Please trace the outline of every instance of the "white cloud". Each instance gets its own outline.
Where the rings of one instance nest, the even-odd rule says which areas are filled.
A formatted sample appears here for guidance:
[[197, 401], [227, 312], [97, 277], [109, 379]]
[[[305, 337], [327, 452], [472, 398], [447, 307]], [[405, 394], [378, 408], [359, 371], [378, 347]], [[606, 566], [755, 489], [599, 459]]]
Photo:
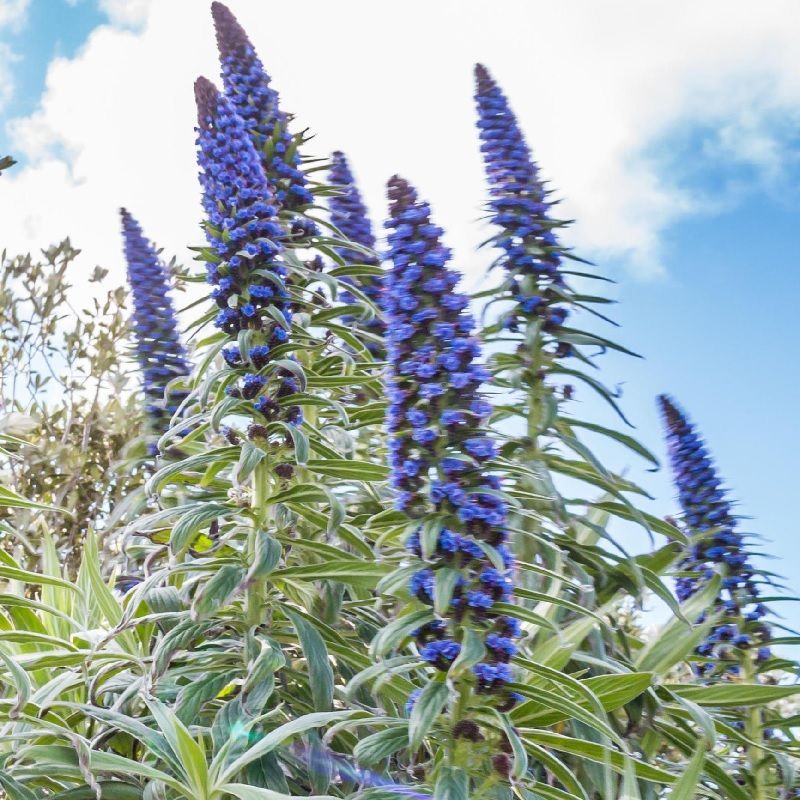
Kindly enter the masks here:
[[15, 28], [22, 24], [29, 4], [31, 0], [0, 0], [0, 28], [7, 26]]
[[137, 26], [142, 25], [146, 21], [150, 5], [150, 0], [99, 0], [99, 7], [108, 17], [112, 24], [120, 26]]
[[[338, 147], [348, 152], [378, 222], [384, 213], [383, 184], [394, 171], [407, 176], [433, 204], [464, 269], [476, 280], [486, 259], [471, 250], [485, 232], [472, 222], [481, 214], [483, 183], [474, 127], [471, 70], [474, 60], [486, 63], [509, 95], [546, 176], [564, 199], [564, 214], [579, 219], [570, 242], [600, 257], [625, 261], [641, 276], [661, 271], [660, 242], [665, 228], [684, 215], [713, 208], [720, 198], [699, 198], [680, 186], [651, 153], [666, 134], [694, 124], [712, 131], [704, 157], [732, 159], [766, 173], [779, 173], [787, 154], [785, 135], [776, 132], [775, 121], [800, 115], [800, 5], [794, 0], [778, 0], [759, 10], [747, 0], [679, 0], [665, 5], [632, 0], [541, 2], [510, 0], [488, 7], [482, 0], [407, 0], [401, 13], [373, 0], [306, 0], [300, 21], [294, 4], [231, 0], [231, 7], [248, 30], [283, 97], [283, 106], [317, 134], [310, 149], [320, 155]], [[192, 83], [197, 74], [218, 75], [208, 4], [194, 0], [103, 0], [111, 24], [96, 29], [76, 57], [52, 62], [39, 110], [10, 126], [13, 143], [29, 162], [3, 177], [0, 205], [6, 248], [36, 248], [67, 234], [84, 250], [84, 273], [98, 263], [122, 272], [116, 208], [123, 203], [139, 216], [148, 233], [170, 252], [189, 259], [185, 246], [200, 242], [194, 149]]]

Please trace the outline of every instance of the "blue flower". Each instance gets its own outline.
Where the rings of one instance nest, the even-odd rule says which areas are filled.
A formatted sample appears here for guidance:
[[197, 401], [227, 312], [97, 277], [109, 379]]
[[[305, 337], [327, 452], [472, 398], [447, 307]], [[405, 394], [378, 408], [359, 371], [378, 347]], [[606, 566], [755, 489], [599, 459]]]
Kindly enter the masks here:
[[457, 642], [447, 639], [442, 639], [431, 642], [421, 649], [421, 654], [422, 658], [442, 670], [447, 670], [452, 663], [460, 653], [461, 646]]
[[428, 603], [433, 603], [434, 580], [432, 570], [426, 569], [418, 572], [413, 575], [410, 581], [409, 588], [410, 592], [423, 602]]
[[551, 202], [523, 134], [504, 94], [483, 65], [475, 66], [477, 122], [487, 180], [489, 184], [491, 220], [502, 231], [493, 241], [503, 252], [501, 261], [509, 276], [509, 298], [516, 302], [504, 321], [507, 328], [517, 330], [519, 323], [538, 318], [542, 319], [547, 330], [556, 328], [564, 323], [568, 313], [565, 308], [553, 305], [559, 301], [559, 290], [566, 286], [559, 270], [564, 252], [553, 231], [564, 224], [550, 217]]
[[412, 691], [405, 705], [405, 711], [408, 717], [410, 716], [417, 701], [423, 690], [419, 688]]
[[[288, 210], [300, 210], [313, 202], [313, 196], [308, 188], [305, 173], [299, 168], [300, 158], [294, 138], [287, 130], [287, 115], [280, 109], [278, 92], [271, 86], [271, 80], [247, 35], [230, 10], [221, 2], [213, 2], [211, 7], [216, 33], [224, 88], [233, 108], [242, 120], [246, 131], [252, 136], [256, 152], [260, 154], [263, 168], [275, 190], [273, 202]], [[314, 223], [298, 214], [294, 219], [293, 234], [310, 235], [318, 232]]]
[[[728, 621], [716, 625], [697, 650], [698, 655], [720, 660], [726, 648], [730, 651], [730, 645], [743, 651], [755, 647], [755, 659], [760, 660], [761, 645], [770, 639], [770, 628], [761, 620], [769, 611], [759, 600], [759, 587], [756, 581], [757, 570], [752, 566], [745, 539], [736, 529], [736, 518], [704, 443], [689, 421], [671, 398], [663, 395], [658, 398], [667, 434], [668, 451], [684, 519], [691, 532], [691, 544], [681, 565], [676, 587], [677, 599], [684, 601], [703, 589], [717, 573], [716, 564], [723, 573], [722, 589], [714, 604], [715, 608], [723, 612]], [[708, 675], [718, 667], [722, 673], [735, 674], [731, 664], [702, 664], [698, 674]]]
[[[376, 242], [367, 211], [344, 153], [337, 151], [332, 154], [332, 162], [329, 174], [330, 183], [340, 191], [328, 199], [332, 222], [346, 239], [370, 251], [366, 253], [349, 247], [340, 246], [335, 249], [347, 265], [377, 267], [380, 263], [375, 251]], [[355, 281], [351, 278], [342, 279], [347, 283], [354, 283], [376, 306], [380, 304], [382, 285], [381, 276], [363, 275]], [[349, 316], [342, 319], [349, 324], [355, 323], [362, 329], [382, 337], [385, 333], [385, 324], [381, 319], [357, 320]], [[380, 356], [383, 350], [376, 342], [366, 342], [373, 355]], [[341, 299], [346, 303], [359, 302], [350, 292], [344, 292]]]
[[[466, 298], [455, 291], [459, 276], [448, 267], [449, 251], [440, 242], [441, 229], [431, 223], [429, 205], [420, 201], [411, 185], [396, 176], [389, 182], [390, 218], [387, 223], [391, 270], [387, 273], [383, 301], [387, 316], [388, 394], [390, 402], [388, 421], [391, 482], [396, 494], [396, 508], [417, 520], [435, 514], [426, 527], [421, 525], [409, 536], [408, 550], [414, 558], [422, 559], [422, 536], [437, 535], [426, 562], [411, 578], [409, 589], [413, 596], [428, 607], [449, 582], [438, 583], [441, 568], [458, 571], [449, 604], [439, 620], [434, 642], [428, 625], [418, 630], [415, 637], [422, 657], [442, 671], [448, 669], [457, 654], [465, 624], [481, 631], [488, 648], [481, 685], [495, 695], [494, 706], [507, 711], [518, 701], [504, 686], [511, 680], [507, 662], [516, 650], [512, 639], [520, 634], [519, 624], [511, 617], [500, 617], [494, 605], [511, 600], [512, 558], [506, 546], [506, 509], [498, 477], [488, 471], [485, 462], [496, 454], [495, 446], [482, 427], [492, 408], [480, 395], [481, 385], [490, 375], [477, 361], [481, 356]], [[499, 570], [491, 558], [497, 552], [504, 562]], [[455, 297], [460, 302], [444, 302]]]
[[181, 342], [175, 310], [170, 295], [170, 282], [168, 274], [154, 247], [144, 236], [140, 225], [127, 210], [121, 208], [122, 231], [128, 278], [131, 289], [134, 309], [132, 323], [138, 360], [142, 371], [145, 405], [154, 433], [161, 434], [168, 428], [169, 420], [188, 395], [184, 390], [171, 390], [165, 395], [168, 384], [176, 378], [188, 376], [190, 369], [185, 348]]
[[[277, 385], [274, 397], [269, 396], [268, 379], [257, 372], [268, 364], [271, 350], [287, 340], [289, 334], [276, 318], [281, 317], [287, 326], [292, 321], [289, 293], [283, 288], [287, 272], [281, 260], [281, 227], [277, 222], [278, 208], [252, 141], [230, 101], [207, 80], [200, 77], [195, 85], [198, 116], [197, 143], [203, 206], [207, 215], [206, 236], [215, 260], [209, 265], [208, 278], [217, 288], [215, 299], [220, 309], [214, 324], [235, 340], [241, 331], [250, 331], [251, 346], [247, 362], [235, 344], [226, 348], [222, 355], [228, 366], [241, 372], [241, 379], [228, 390], [231, 396], [254, 402], [251, 407], [270, 422], [281, 416], [290, 424], [299, 425], [303, 417], [298, 406], [278, 406], [276, 400], [296, 391], [294, 381], [283, 379]], [[242, 252], [251, 252], [253, 257], [243, 258]]]

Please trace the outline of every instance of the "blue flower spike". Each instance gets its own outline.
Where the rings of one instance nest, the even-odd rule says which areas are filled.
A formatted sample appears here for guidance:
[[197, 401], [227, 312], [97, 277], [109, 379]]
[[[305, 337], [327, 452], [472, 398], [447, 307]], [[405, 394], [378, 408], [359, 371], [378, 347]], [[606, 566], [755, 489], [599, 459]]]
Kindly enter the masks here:
[[[521, 129], [504, 93], [483, 65], [475, 66], [477, 123], [490, 197], [489, 201], [490, 221], [502, 231], [492, 241], [502, 252], [500, 261], [507, 274], [507, 299], [514, 303], [504, 317], [504, 326], [513, 332], [534, 321], [540, 323], [546, 331], [556, 332], [568, 318], [568, 310], [561, 302], [565, 282], [560, 270], [565, 250], [558, 242], [555, 231], [566, 224], [551, 217], [552, 202]], [[569, 355], [569, 348], [561, 347], [554, 352], [557, 357]]]
[[[300, 406], [287, 405], [286, 398], [300, 390], [292, 371], [281, 367], [268, 372], [274, 350], [288, 341], [292, 318], [290, 297], [286, 285], [286, 268], [281, 262], [283, 227], [278, 221], [275, 198], [245, 125], [228, 98], [220, 93], [209, 80], [201, 78], [194, 84], [198, 113], [197, 146], [204, 208], [207, 214], [205, 229], [211, 257], [207, 265], [207, 280], [214, 287], [211, 294], [219, 309], [213, 324], [238, 343], [227, 346], [221, 353], [227, 365], [238, 372], [238, 381], [227, 390], [229, 395], [249, 402], [257, 418], [256, 433], [264, 437], [263, 422], [284, 421], [297, 426], [303, 421]], [[247, 357], [239, 347], [243, 336], [248, 342]]]
[[[345, 155], [337, 150], [332, 155], [329, 179], [331, 185], [339, 189], [339, 193], [330, 197], [328, 202], [331, 222], [346, 239], [372, 252], [366, 252], [343, 246], [335, 250], [348, 267], [364, 267], [376, 268], [380, 266], [380, 260], [375, 253], [376, 241], [368, 213]], [[381, 276], [366, 275], [358, 278], [357, 284], [362, 293], [379, 307], [381, 302], [382, 280]], [[348, 316], [342, 318], [346, 324], [355, 324], [362, 329], [381, 337], [385, 334], [385, 324], [381, 319], [357, 320]], [[382, 349], [377, 343], [369, 342], [367, 346], [374, 355], [380, 356]], [[356, 298], [349, 292], [343, 292], [341, 299], [346, 303], [357, 302]], [[352, 279], [346, 277], [345, 282], [353, 283]]]
[[703, 660], [692, 665], [697, 676], [738, 675], [743, 659], [753, 659], [759, 664], [768, 661], [771, 655], [768, 643], [771, 637], [770, 627], [763, 619], [769, 612], [760, 599], [759, 571], [753, 566], [746, 537], [737, 530], [737, 520], [707, 448], [697, 431], [674, 401], [662, 394], [658, 399], [666, 432], [668, 451], [684, 523], [692, 535], [690, 547], [681, 565], [676, 587], [677, 599], [684, 601], [703, 589], [717, 573], [722, 577], [721, 590], [714, 603], [714, 610], [722, 613], [722, 622], [714, 627], [705, 641], [695, 651]]
[[[501, 710], [510, 710], [521, 698], [506, 687], [513, 680], [509, 663], [516, 651], [514, 640], [521, 634], [518, 621], [498, 611], [497, 604], [511, 602], [513, 559], [507, 547], [506, 510], [499, 479], [490, 470], [496, 446], [483, 427], [491, 408], [480, 391], [489, 374], [478, 361], [481, 354], [467, 297], [456, 290], [460, 275], [447, 266], [451, 251], [441, 243], [442, 229], [431, 221], [429, 207], [404, 178], [394, 177], [389, 182], [388, 258], [391, 263], [384, 300], [388, 324], [390, 462], [397, 509], [421, 523], [408, 540], [408, 550], [420, 566], [411, 579], [408, 590], [420, 603], [437, 608], [437, 618], [414, 632], [421, 657], [437, 670], [448, 671], [457, 658], [468, 630], [484, 641], [485, 657], [470, 670], [471, 687]], [[443, 520], [433, 539], [425, 531], [425, 519]], [[437, 595], [439, 590], [452, 593], [445, 605]], [[448, 574], [448, 590], [441, 576]]]
[[133, 307], [132, 326], [136, 344], [136, 352], [143, 376], [143, 386], [146, 402], [145, 411], [150, 421], [153, 433], [160, 435], [168, 428], [169, 421], [188, 394], [185, 390], [166, 390], [171, 382], [190, 373], [190, 367], [185, 349], [181, 341], [176, 313], [170, 294], [170, 277], [154, 246], [144, 235], [140, 224], [124, 207], [120, 212], [128, 279], [132, 291]]
[[265, 172], [274, 190], [274, 201], [281, 209], [297, 212], [293, 217], [291, 232], [294, 236], [305, 237], [317, 234], [316, 224], [302, 216], [302, 211], [314, 201], [305, 174], [300, 167], [301, 159], [296, 138], [286, 129], [290, 117], [280, 109], [279, 94], [271, 85], [271, 80], [246, 33], [228, 7], [219, 2], [213, 2], [211, 8], [216, 34], [224, 90], [234, 109], [243, 121], [245, 129], [251, 136]]

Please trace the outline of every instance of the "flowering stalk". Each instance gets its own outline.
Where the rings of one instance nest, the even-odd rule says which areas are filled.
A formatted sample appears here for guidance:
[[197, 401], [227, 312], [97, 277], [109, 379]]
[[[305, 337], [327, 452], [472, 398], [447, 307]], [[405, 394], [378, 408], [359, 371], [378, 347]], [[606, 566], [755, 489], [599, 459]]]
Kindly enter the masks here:
[[702, 589], [715, 574], [722, 573], [722, 591], [715, 601], [714, 609], [724, 615], [724, 621], [713, 629], [707, 640], [697, 648], [697, 655], [708, 660], [693, 665], [698, 676], [725, 675], [739, 675], [745, 661], [765, 662], [770, 656], [770, 629], [762, 620], [769, 611], [759, 599], [758, 572], [751, 563], [745, 536], [736, 530], [736, 521], [721, 481], [717, 475], [707, 449], [697, 432], [671, 398], [662, 394], [658, 399], [666, 430], [669, 455], [685, 523], [693, 535], [690, 549], [681, 565], [681, 572], [676, 585], [677, 599], [684, 601]]
[[225, 92], [233, 107], [243, 121], [245, 130], [250, 134], [270, 185], [274, 188], [274, 200], [280, 208], [297, 213], [293, 217], [292, 234], [299, 236], [310, 236], [317, 232], [315, 224], [302, 216], [303, 209], [313, 203], [313, 196], [308, 188], [305, 174], [299, 167], [298, 139], [290, 134], [287, 129], [288, 115], [280, 109], [278, 92], [271, 86], [271, 80], [247, 35], [232, 12], [221, 2], [212, 2], [212, 10]]
[[[347, 240], [371, 251], [375, 250], [376, 243], [368, 213], [356, 184], [345, 155], [338, 151], [332, 154], [332, 163], [329, 173], [330, 183], [340, 191], [329, 198], [329, 203], [331, 223], [342, 233]], [[356, 268], [362, 267], [378, 269], [380, 264], [377, 254], [364, 252], [351, 247], [341, 246], [335, 249], [347, 267]], [[359, 277], [358, 286], [370, 300], [379, 306], [381, 290], [381, 277], [369, 274]], [[358, 322], [358, 326], [367, 331], [381, 337], [385, 334], [385, 324], [379, 319], [374, 318]], [[382, 349], [377, 343], [369, 342], [367, 346], [374, 355], [379, 355]], [[355, 302], [355, 298], [348, 292], [344, 292], [341, 299], [347, 303]], [[355, 320], [351, 317], [343, 317], [343, 321], [353, 324]], [[351, 282], [351, 278], [345, 278], [346, 282]]]
[[[287, 341], [292, 317], [288, 294], [284, 282], [286, 271], [280, 260], [283, 228], [277, 220], [277, 205], [250, 137], [230, 101], [202, 77], [194, 84], [198, 111], [198, 159], [204, 206], [209, 217], [205, 228], [213, 259], [207, 264], [207, 281], [215, 286], [211, 294], [220, 309], [213, 323], [234, 341], [222, 350], [223, 359], [237, 378], [226, 390], [231, 399], [241, 401], [236, 410], [253, 418], [246, 436], [270, 451], [275, 474], [278, 478], [289, 478], [293, 471], [287, 447], [286, 426], [295, 427], [303, 421], [301, 407], [291, 404], [291, 396], [299, 391], [293, 360], [277, 358], [274, 351]], [[249, 547], [251, 558], [257, 549], [256, 537], [262, 525], [267, 463], [263, 457], [255, 477], [254, 515], [256, 523]], [[257, 592], [252, 590], [248, 611], [255, 622], [258, 607]]]
[[[492, 241], [503, 253], [499, 261], [507, 273], [504, 297], [514, 302], [503, 318], [504, 326], [512, 332], [534, 323], [555, 337], [569, 314], [562, 302], [565, 298], [565, 281], [560, 269], [565, 250], [558, 242], [554, 231], [566, 224], [549, 216], [552, 204], [521, 130], [504, 94], [483, 65], [475, 66], [478, 120], [477, 124], [490, 195], [491, 222], [502, 230]], [[569, 354], [568, 348], [557, 343], [553, 357], [562, 357]]]
[[[443, 677], [449, 674], [458, 695], [449, 699], [452, 726], [449, 756], [452, 763], [458, 739], [483, 740], [484, 734], [469, 715], [490, 704], [502, 712], [510, 710], [520, 698], [507, 687], [512, 678], [509, 662], [517, 650], [513, 640], [521, 633], [517, 620], [498, 611], [497, 605], [511, 600], [512, 557], [506, 545], [506, 508], [497, 478], [487, 464], [495, 456], [495, 445], [482, 428], [491, 407], [480, 395], [481, 385], [489, 375], [477, 361], [480, 350], [466, 296], [455, 291], [459, 275], [446, 266], [451, 252], [439, 242], [443, 230], [430, 222], [430, 210], [406, 181], [396, 176], [389, 183], [389, 258], [393, 265], [387, 279], [385, 302], [388, 324], [390, 464], [397, 508], [414, 521], [407, 548], [419, 566], [410, 581], [410, 592], [421, 604], [434, 608], [429, 621], [413, 633], [422, 658]], [[496, 768], [505, 774], [506, 756], [500, 752]]]
[[[747, 682], [757, 681], [759, 669], [770, 659], [771, 628], [763, 619], [769, 611], [759, 598], [758, 571], [751, 563], [746, 537], [736, 529], [736, 519], [707, 449], [694, 427], [670, 397], [661, 394], [658, 399], [665, 426], [669, 456], [685, 524], [692, 534], [690, 547], [681, 564], [676, 586], [677, 599], [683, 601], [702, 590], [715, 575], [722, 575], [722, 587], [710, 610], [722, 618], [695, 651], [698, 660], [691, 665], [696, 675], [707, 680], [744, 678]], [[753, 779], [756, 799], [763, 797], [764, 788], [758, 764], [763, 758], [762, 750], [751, 746], [748, 754], [749, 772]], [[745, 729], [752, 742], [764, 738], [762, 710], [755, 706], [747, 712]], [[700, 621], [708, 618], [705, 612]]]
[[[657, 460], [642, 446], [612, 429], [576, 418], [564, 412], [578, 382], [600, 395], [628, 423], [617, 404], [618, 392], [606, 387], [584, 368], [595, 367], [594, 356], [611, 349], [633, 355], [629, 350], [590, 330], [565, 325], [582, 310], [610, 322], [593, 307], [609, 302], [605, 298], [579, 293], [566, 283], [570, 274], [602, 281], [600, 276], [570, 268], [568, 261], [582, 261], [559, 243], [556, 233], [568, 224], [551, 216], [553, 204], [518, 123], [503, 92], [482, 64], [475, 67], [477, 123], [489, 192], [488, 207], [490, 221], [499, 231], [488, 241], [501, 252], [494, 264], [504, 271], [501, 285], [476, 295], [488, 299], [487, 309], [499, 302], [503, 310], [483, 331], [485, 341], [505, 347], [516, 342], [516, 352], [501, 352], [492, 360], [493, 384], [508, 398], [497, 405], [497, 419], [518, 418], [523, 429], [504, 452], [522, 458], [528, 471], [512, 476], [527, 494], [526, 509], [555, 522], [555, 531], [571, 530], [576, 540], [576, 562], [582, 561], [581, 547], [598, 542], [597, 526], [587, 517], [579, 519], [559, 493], [554, 474], [585, 482], [594, 493], [598, 487], [632, 510], [625, 493], [639, 491], [629, 482], [605, 469], [577, 434], [583, 427], [624, 445], [657, 466]], [[527, 562], [539, 557], [531, 536], [523, 536], [516, 544], [518, 556]], [[530, 517], [521, 526], [534, 536], [548, 535], [547, 524]], [[546, 557], [551, 570], [562, 574], [564, 564], [554, 548]], [[561, 592], [562, 585], [556, 580], [549, 585], [548, 594]], [[559, 386], [553, 380], [562, 376], [570, 381]]]
[[136, 342], [136, 353], [142, 371], [147, 413], [153, 432], [159, 435], [167, 429], [170, 419], [187, 396], [187, 391], [167, 388], [176, 378], [187, 376], [190, 370], [186, 352], [180, 338], [175, 310], [170, 295], [170, 281], [166, 270], [151, 242], [145, 238], [140, 225], [124, 207], [120, 211], [127, 272], [133, 298], [133, 329]]

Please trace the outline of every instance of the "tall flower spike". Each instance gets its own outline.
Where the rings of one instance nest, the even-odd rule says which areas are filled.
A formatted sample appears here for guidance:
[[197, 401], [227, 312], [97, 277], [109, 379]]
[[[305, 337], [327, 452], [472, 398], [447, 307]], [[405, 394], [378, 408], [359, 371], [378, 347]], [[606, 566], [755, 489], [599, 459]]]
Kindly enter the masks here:
[[186, 391], [174, 390], [165, 395], [168, 384], [176, 378], [188, 375], [190, 371], [187, 355], [180, 338], [175, 310], [170, 295], [170, 284], [167, 272], [151, 242], [144, 237], [141, 226], [124, 207], [120, 212], [128, 278], [133, 298], [133, 329], [136, 342], [136, 353], [142, 371], [147, 413], [155, 433], [161, 434], [166, 430], [170, 418], [187, 395]]
[[475, 68], [478, 127], [485, 170], [490, 190], [491, 221], [501, 228], [501, 233], [492, 241], [504, 252], [499, 261], [507, 272], [509, 297], [515, 303], [504, 319], [504, 324], [511, 330], [517, 330], [521, 323], [542, 320], [546, 330], [556, 330], [567, 318], [568, 310], [559, 303], [564, 280], [559, 270], [565, 250], [559, 244], [554, 231], [566, 223], [551, 218], [548, 194], [522, 132], [505, 96], [486, 68], [479, 64]]
[[486, 464], [495, 454], [495, 445], [481, 427], [491, 408], [479, 392], [489, 373], [476, 362], [480, 350], [466, 296], [455, 291], [460, 275], [446, 267], [451, 252], [439, 242], [443, 230], [431, 223], [429, 205], [418, 200], [415, 190], [404, 180], [396, 176], [389, 181], [390, 219], [386, 222], [392, 267], [388, 276], [385, 302], [388, 318], [390, 464], [397, 508], [421, 523], [409, 539], [408, 548], [421, 565], [410, 582], [410, 593], [427, 606], [435, 604], [438, 614], [415, 633], [422, 657], [438, 670], [446, 671], [457, 657], [466, 636], [476, 633], [486, 647], [486, 659], [474, 666], [469, 681], [475, 692], [490, 697], [500, 709], [510, 709], [519, 698], [506, 688], [512, 676], [508, 661], [516, 651], [513, 639], [520, 633], [516, 619], [498, 613], [494, 604], [511, 600], [511, 556], [506, 546], [506, 506], [499, 496], [500, 484]]
[[[269, 378], [263, 372], [270, 362], [272, 349], [287, 341], [291, 321], [290, 300], [285, 285], [286, 270], [280, 262], [282, 227], [276, 219], [277, 207], [257, 154], [243, 122], [227, 99], [206, 78], [199, 78], [195, 84], [199, 124], [197, 141], [203, 204], [208, 216], [206, 235], [215, 259], [207, 265], [208, 282], [215, 286], [212, 295], [220, 310], [214, 322], [217, 327], [239, 342], [224, 349], [223, 356], [227, 364], [240, 372], [239, 382], [228, 390], [229, 395], [252, 402], [252, 408], [268, 422], [280, 419], [298, 425], [303, 416], [298, 406], [285, 406], [286, 398], [299, 389], [291, 371], [284, 368], [273, 369]], [[247, 345], [246, 355], [239, 349], [243, 340]]]
[[[247, 35], [232, 12], [221, 2], [213, 2], [211, 7], [215, 28], [225, 92], [252, 137], [267, 176], [275, 191], [275, 198], [281, 207], [290, 210], [300, 210], [313, 202], [313, 197], [307, 186], [306, 176], [299, 167], [300, 159], [294, 138], [287, 130], [287, 115], [279, 109], [279, 94], [271, 87], [271, 80]], [[293, 233], [310, 235], [316, 232], [316, 226], [310, 221], [297, 216], [293, 224]]]
[[[337, 151], [332, 154], [332, 164], [329, 174], [331, 185], [341, 189], [341, 193], [333, 196], [329, 200], [332, 224], [338, 228], [347, 240], [373, 251], [376, 245], [376, 241], [366, 207], [363, 202], [346, 158], [342, 152]], [[374, 253], [367, 254], [347, 247], [338, 247], [337, 252], [348, 266], [364, 265], [368, 267], [378, 267], [380, 262]], [[359, 278], [358, 285], [365, 295], [377, 305], [380, 303], [382, 281], [380, 277], [366, 275]], [[357, 323], [364, 329], [381, 336], [385, 334], [385, 325], [380, 319]], [[342, 298], [347, 304], [356, 300], [350, 293], [343, 293]], [[375, 356], [381, 348], [370, 343], [371, 350]], [[344, 320], [349, 323], [355, 321], [349, 317]]]
[[707, 640], [697, 648], [697, 655], [707, 660], [693, 666], [698, 675], [707, 675], [715, 672], [737, 674], [743, 659], [751, 652], [759, 663], [771, 657], [769, 648], [770, 628], [762, 619], [769, 611], [759, 599], [758, 573], [751, 563], [745, 536], [736, 530], [736, 519], [706, 447], [693, 426], [671, 398], [662, 394], [658, 399], [665, 427], [669, 456], [685, 523], [692, 535], [691, 546], [682, 564], [676, 588], [678, 599], [682, 601], [701, 590], [718, 571], [722, 576], [722, 590], [715, 602], [715, 610], [724, 612], [724, 621], [713, 629]]

